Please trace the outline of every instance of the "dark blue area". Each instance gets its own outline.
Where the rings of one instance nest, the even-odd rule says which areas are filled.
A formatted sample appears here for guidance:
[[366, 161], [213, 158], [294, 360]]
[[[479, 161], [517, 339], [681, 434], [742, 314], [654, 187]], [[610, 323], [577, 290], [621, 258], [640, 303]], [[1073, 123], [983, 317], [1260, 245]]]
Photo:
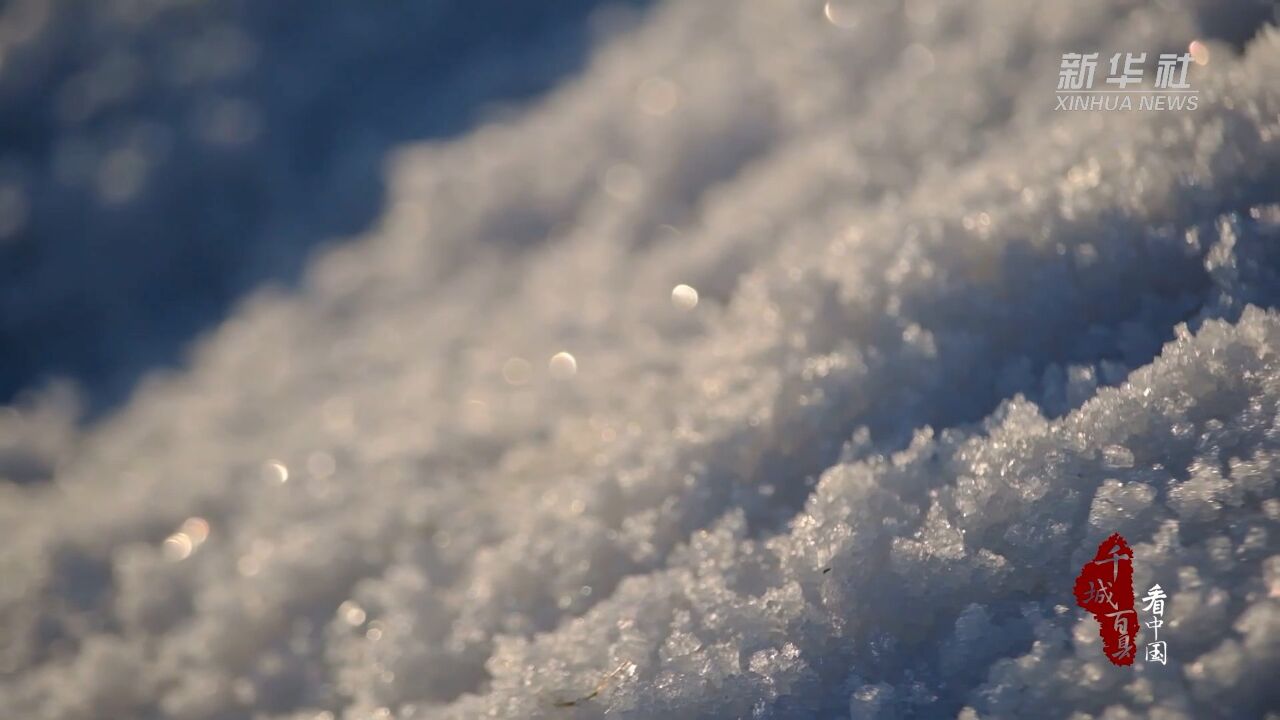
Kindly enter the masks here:
[[[496, 107], [527, 100], [582, 66], [602, 12], [623, 13], [645, 4], [640, 0], [604, 4], [599, 0], [472, 2], [453, 0], [349, 3], [231, 0], [175, 2], [129, 16], [111, 8], [127, 5], [62, 0], [28, 41], [7, 54], [0, 69], [0, 187], [18, 188], [25, 201], [24, 223], [0, 243], [0, 404], [54, 376], [70, 376], [83, 386], [92, 414], [119, 403], [148, 368], [176, 363], [191, 337], [221, 320], [238, 297], [266, 281], [293, 283], [314, 247], [361, 231], [377, 213], [383, 201], [382, 163], [389, 148], [409, 140], [445, 138], [463, 131]], [[130, 163], [141, 157], [146, 167], [130, 192]]]

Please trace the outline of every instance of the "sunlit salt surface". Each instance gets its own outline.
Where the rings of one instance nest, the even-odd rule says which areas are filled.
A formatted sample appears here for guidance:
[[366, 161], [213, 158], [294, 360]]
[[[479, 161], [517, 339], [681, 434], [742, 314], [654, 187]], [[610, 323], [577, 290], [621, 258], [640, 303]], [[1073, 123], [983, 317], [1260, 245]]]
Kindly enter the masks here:
[[[1251, 2], [1162, 3], [697, 1], [659, 3], [603, 39], [586, 66], [550, 93], [438, 142], [405, 145], [385, 160], [385, 207], [360, 235], [312, 258], [297, 286], [250, 295], [175, 368], [145, 380], [124, 408], [92, 424], [78, 424], [72, 390], [56, 383], [0, 413], [0, 718], [68, 720], [347, 720], [431, 718], [1235, 718], [1275, 713], [1280, 672], [1280, 314], [1280, 35], [1257, 27], [1234, 47], [1218, 34], [1258, 22]], [[1197, 58], [1188, 78], [1202, 98], [1196, 113], [1054, 113], [1055, 76], [1063, 52], [1182, 50]], [[1166, 588], [1170, 665], [1109, 666], [1094, 621], [1073, 605], [1070, 583], [1101, 538], [1120, 531], [1135, 549], [1135, 586]], [[68, 139], [63, 169], [121, 208], [147, 192], [154, 147], [91, 158]], [[278, 131], [232, 100], [192, 128], [229, 148], [247, 133]], [[19, 228], [40, 196], [0, 179], [0, 228]], [[141, 3], [111, 9], [146, 39], [166, 31]], [[7, 9], [0, 17], [5, 47], [38, 36]], [[208, 47], [236, 46], [235, 28], [211, 29]], [[299, 49], [306, 73], [331, 73]], [[288, 226], [264, 197], [265, 223]], [[344, 23], [346, 34], [385, 30]]]

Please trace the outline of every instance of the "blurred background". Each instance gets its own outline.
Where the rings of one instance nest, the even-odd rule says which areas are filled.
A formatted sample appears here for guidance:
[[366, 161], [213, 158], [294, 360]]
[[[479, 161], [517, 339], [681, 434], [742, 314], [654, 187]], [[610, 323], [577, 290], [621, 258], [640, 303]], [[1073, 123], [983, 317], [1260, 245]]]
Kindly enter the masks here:
[[8, 0], [0, 5], [0, 406], [54, 376], [77, 380], [91, 416], [118, 404], [146, 369], [173, 365], [192, 336], [222, 318], [237, 297], [266, 281], [291, 285], [312, 248], [360, 233], [383, 206], [383, 160], [389, 148], [409, 140], [448, 138], [543, 93], [565, 74], [579, 70], [592, 43], [635, 22], [645, 2], [584, 0], [475, 2], [442, 0], [361, 3], [255, 2], [251, 0]]

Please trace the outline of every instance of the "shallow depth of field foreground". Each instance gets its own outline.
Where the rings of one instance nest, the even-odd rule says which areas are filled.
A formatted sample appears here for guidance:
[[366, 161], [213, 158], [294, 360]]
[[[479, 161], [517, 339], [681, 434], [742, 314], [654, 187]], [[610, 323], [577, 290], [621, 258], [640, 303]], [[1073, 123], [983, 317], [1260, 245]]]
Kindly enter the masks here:
[[[125, 158], [105, 151], [84, 192], [64, 189], [99, 137], [78, 128], [68, 157], [0, 179], [0, 221], [36, 223], [49, 208], [96, 203], [132, 229], [97, 280], [71, 280], [55, 258], [9, 282], [0, 298], [7, 352], [53, 353], [52, 335], [94, 332], [104, 357], [125, 357], [144, 333], [123, 320], [172, 271], [157, 306], [202, 292], [178, 258], [194, 235], [168, 230], [180, 172], [204, 173], [233, 216], [252, 205], [254, 242], [211, 210], [197, 270], [267, 277], [274, 233], [319, 239], [294, 280], [254, 282], [187, 343], [180, 363], [143, 372], [121, 401], [92, 413], [85, 379], [33, 383], [0, 412], [0, 717], [18, 720], [198, 720], [868, 718], [1280, 718], [1280, 35], [1268, 4], [1244, 0], [1095, 1], [1031, 0], [668, 0], [631, 8], [596, 8], [566, 21], [593, 27], [583, 58], [510, 107], [426, 140], [399, 138], [378, 156], [381, 196], [355, 230], [324, 226], [337, 198], [268, 174], [272, 152], [191, 155], [165, 180], [149, 134]], [[1054, 112], [1062, 53], [1178, 52], [1197, 40], [1196, 112]], [[1113, 667], [1103, 655], [1096, 622], [1072, 601], [1074, 575], [1114, 531], [1133, 545], [1135, 588], [1164, 587], [1169, 663]], [[297, 70], [263, 108], [211, 105], [215, 150], [266, 129], [331, 68], [282, 43], [255, 61]], [[335, 21], [324, 42], [376, 47], [414, 34], [373, 8], [377, 22]], [[474, 51], [433, 102], [533, 62]], [[50, 10], [41, 36], [0, 12], [0, 49], [9, 33], [54, 53], [75, 22]], [[338, 116], [328, 138], [338, 159], [362, 149], [357, 118]], [[327, 160], [314, 187], [343, 188], [351, 165]], [[66, 210], [67, 233], [38, 254], [101, 229]], [[130, 31], [165, 33], [149, 24], [192, 7], [178, 2]], [[405, 102], [385, 114], [425, 112]]]

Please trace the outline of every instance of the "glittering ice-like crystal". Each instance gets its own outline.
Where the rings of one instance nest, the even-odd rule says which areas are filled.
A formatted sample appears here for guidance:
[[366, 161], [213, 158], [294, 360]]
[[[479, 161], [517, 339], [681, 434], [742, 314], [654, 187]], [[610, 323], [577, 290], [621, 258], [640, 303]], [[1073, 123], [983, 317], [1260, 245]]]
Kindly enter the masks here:
[[[446, 141], [402, 148], [389, 165], [387, 208], [365, 235], [314, 258], [299, 290], [255, 294], [197, 348], [183, 371], [146, 382], [123, 410], [82, 428], [58, 391], [0, 415], [0, 716], [59, 719], [654, 718], [1204, 716], [1257, 716], [1274, 707], [1280, 592], [1280, 315], [1269, 309], [1280, 300], [1280, 34], [1266, 29], [1239, 50], [1206, 40], [1196, 78], [1203, 102], [1196, 113], [1053, 113], [1053, 72], [1062, 53], [1098, 46], [1136, 51], [1185, 46], [1207, 16], [1184, 3], [1091, 5], [1087, 11], [1059, 2], [822, 3], [704, 0], [656, 4], [637, 26], [605, 43], [582, 73], [523, 112]], [[1071, 605], [1071, 580], [1100, 540], [1119, 531], [1133, 544], [1135, 586], [1166, 588], [1170, 666], [1116, 671], [1099, 652], [1096, 625]], [[1214, 6], [1222, 18], [1252, 12], [1238, 1]]]

